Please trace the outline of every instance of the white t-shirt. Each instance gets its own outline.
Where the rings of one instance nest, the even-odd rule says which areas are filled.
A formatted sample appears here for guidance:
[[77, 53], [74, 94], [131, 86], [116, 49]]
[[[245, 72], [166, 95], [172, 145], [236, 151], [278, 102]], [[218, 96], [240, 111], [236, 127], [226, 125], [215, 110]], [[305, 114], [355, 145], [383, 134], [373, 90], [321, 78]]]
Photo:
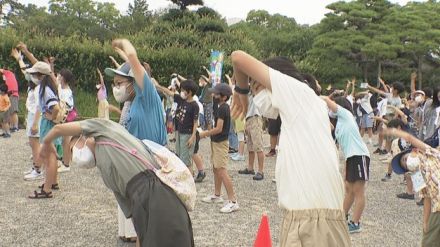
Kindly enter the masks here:
[[347, 95], [346, 98], [350, 103], [353, 108], [354, 101], [354, 97], [351, 95]]
[[28, 90], [28, 93], [26, 103], [26, 108], [28, 111], [29, 112], [35, 114], [37, 110], [37, 108], [39, 104], [39, 92], [40, 86], [38, 85], [33, 89]]
[[343, 204], [344, 190], [343, 180], [338, 168], [339, 161], [337, 150], [331, 135], [330, 122], [328, 116], [328, 109], [325, 103], [305, 84], [276, 70], [269, 69], [272, 92], [272, 106], [279, 109], [282, 122], [279, 144], [279, 153], [277, 157], [275, 173], [279, 204], [281, 208], [289, 210], [314, 209], [342, 209]]
[[388, 105], [392, 105], [398, 108], [400, 108], [402, 103], [401, 98], [399, 96], [395, 97], [394, 98], [392, 93], [386, 93], [386, 97], [388, 100]]
[[377, 108], [379, 112], [379, 116], [381, 117], [385, 116], [387, 112], [386, 112], [387, 110], [388, 100], [389, 99], [385, 98], [381, 100], [378, 104]]
[[74, 106], [73, 94], [71, 89], [69, 87], [64, 89], [59, 84], [58, 91], [60, 100], [65, 102], [71, 107], [69, 108], [73, 108]]
[[363, 110], [368, 114], [372, 113], [373, 111], [372, 107], [370, 102], [372, 95], [373, 94], [369, 93], [367, 94], [363, 97], [361, 99], [360, 108], [361, 106]]

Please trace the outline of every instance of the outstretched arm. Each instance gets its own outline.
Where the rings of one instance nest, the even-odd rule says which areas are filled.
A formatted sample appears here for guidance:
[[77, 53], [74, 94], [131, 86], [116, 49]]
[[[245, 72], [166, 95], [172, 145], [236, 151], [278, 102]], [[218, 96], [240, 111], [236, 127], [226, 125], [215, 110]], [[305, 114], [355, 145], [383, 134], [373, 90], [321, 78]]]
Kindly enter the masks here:
[[411, 94], [413, 94], [416, 90], [416, 84], [417, 74], [418, 73], [414, 72], [411, 75]]
[[327, 105], [328, 109], [335, 113], [337, 112], [338, 106], [335, 102], [328, 97], [326, 96], [320, 96], [324, 101]]
[[109, 56], [109, 57], [113, 64], [115, 68], [119, 68], [120, 66], [120, 65], [113, 56]]
[[411, 146], [413, 146], [419, 149], [424, 152], [430, 147], [422, 141], [418, 139], [414, 136], [410, 134], [407, 132], [393, 128], [389, 128], [391, 129], [387, 129], [383, 130], [383, 134], [387, 136], [392, 136], [405, 139], [407, 141], [413, 145]]
[[383, 96], [386, 96], [386, 92], [376, 88], [369, 85], [368, 86], [367, 85], [368, 89]]

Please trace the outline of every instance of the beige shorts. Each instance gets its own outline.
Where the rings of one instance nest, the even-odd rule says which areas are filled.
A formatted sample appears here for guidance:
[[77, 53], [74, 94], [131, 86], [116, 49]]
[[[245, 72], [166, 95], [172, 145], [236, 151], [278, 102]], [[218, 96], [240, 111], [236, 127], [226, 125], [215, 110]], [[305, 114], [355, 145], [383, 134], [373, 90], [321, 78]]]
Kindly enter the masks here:
[[258, 116], [253, 116], [255, 117], [251, 117], [246, 120], [246, 125], [245, 129], [247, 137], [247, 142], [248, 150], [251, 152], [258, 152], [263, 151], [263, 121], [262, 117]]
[[307, 209], [305, 210], [301, 210], [285, 211], [281, 230], [280, 247], [306, 247], [310, 246], [331, 247], [342, 247], [351, 246], [351, 240], [348, 231], [348, 229], [343, 210], [331, 209]]
[[218, 142], [211, 142], [211, 162], [214, 168], [226, 168], [228, 164], [229, 158], [228, 154], [229, 148], [229, 144], [228, 140], [224, 140], [226, 141]]
[[425, 247], [433, 247], [437, 246], [438, 247], [440, 243], [440, 212], [431, 213], [428, 222], [428, 227], [427, 232], [423, 234], [422, 246]]

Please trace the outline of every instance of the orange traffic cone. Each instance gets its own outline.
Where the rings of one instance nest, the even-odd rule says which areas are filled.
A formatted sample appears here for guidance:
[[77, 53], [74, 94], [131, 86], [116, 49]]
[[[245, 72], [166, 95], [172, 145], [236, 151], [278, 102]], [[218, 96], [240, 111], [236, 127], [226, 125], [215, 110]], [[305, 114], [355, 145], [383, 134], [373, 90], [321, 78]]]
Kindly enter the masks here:
[[268, 216], [264, 213], [259, 227], [256, 239], [254, 245], [254, 247], [272, 247], [272, 244], [270, 230], [268, 218]]

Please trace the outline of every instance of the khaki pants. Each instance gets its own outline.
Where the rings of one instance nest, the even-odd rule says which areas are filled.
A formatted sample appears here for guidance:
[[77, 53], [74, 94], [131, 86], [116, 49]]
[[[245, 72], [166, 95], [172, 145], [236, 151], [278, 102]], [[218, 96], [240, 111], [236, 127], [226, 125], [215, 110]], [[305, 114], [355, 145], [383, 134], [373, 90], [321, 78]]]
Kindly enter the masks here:
[[422, 243], [422, 247], [436, 247], [440, 246], [440, 212], [431, 213], [428, 222], [428, 229], [426, 233], [424, 233]]
[[351, 246], [351, 240], [349, 236], [348, 229], [343, 210], [331, 209], [308, 209], [302, 210], [285, 211], [281, 230], [280, 247], [342, 247]]

